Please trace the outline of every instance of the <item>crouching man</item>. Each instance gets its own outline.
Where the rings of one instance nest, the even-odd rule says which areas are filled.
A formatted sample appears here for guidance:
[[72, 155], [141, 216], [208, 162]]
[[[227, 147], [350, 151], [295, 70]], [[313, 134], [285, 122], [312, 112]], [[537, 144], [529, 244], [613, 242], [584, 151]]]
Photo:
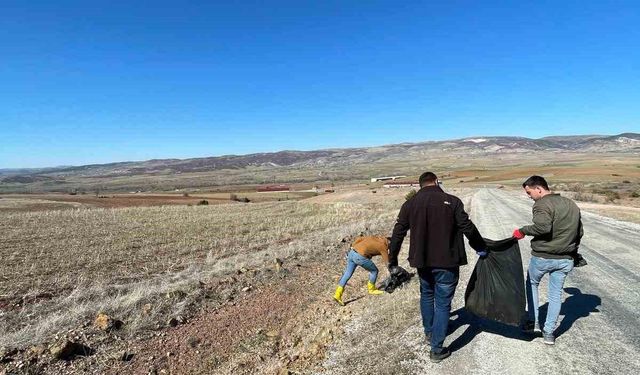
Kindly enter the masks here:
[[369, 272], [369, 280], [367, 284], [368, 293], [372, 295], [378, 295], [384, 292], [379, 290], [375, 286], [378, 274], [378, 269], [371, 258], [380, 255], [386, 265], [389, 260], [388, 254], [389, 238], [381, 236], [362, 236], [355, 239], [347, 255], [347, 264], [344, 272], [334, 293], [334, 299], [339, 305], [345, 306], [342, 297], [344, 288], [358, 266], [360, 266]]

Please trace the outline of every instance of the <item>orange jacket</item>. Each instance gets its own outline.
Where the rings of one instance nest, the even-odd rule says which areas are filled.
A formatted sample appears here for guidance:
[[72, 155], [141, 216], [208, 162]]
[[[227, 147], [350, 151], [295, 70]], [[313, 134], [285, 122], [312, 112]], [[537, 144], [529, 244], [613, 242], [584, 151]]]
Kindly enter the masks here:
[[372, 258], [374, 256], [380, 255], [385, 263], [385, 264], [389, 262], [389, 257], [388, 252], [389, 242], [386, 237], [382, 236], [362, 236], [356, 238], [351, 247], [357, 252], [361, 255], [368, 258]]

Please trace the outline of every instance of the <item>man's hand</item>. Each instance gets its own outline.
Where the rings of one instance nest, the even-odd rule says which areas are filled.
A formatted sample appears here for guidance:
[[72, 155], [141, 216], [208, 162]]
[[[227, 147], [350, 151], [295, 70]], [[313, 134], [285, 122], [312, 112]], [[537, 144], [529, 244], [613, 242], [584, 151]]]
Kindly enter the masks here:
[[516, 240], [520, 240], [524, 238], [525, 236], [526, 235], [519, 230], [520, 229], [515, 229], [513, 232], [512, 237], [518, 239]]
[[484, 250], [476, 251], [476, 253], [480, 258], [484, 258], [488, 255], [488, 251], [486, 249]]

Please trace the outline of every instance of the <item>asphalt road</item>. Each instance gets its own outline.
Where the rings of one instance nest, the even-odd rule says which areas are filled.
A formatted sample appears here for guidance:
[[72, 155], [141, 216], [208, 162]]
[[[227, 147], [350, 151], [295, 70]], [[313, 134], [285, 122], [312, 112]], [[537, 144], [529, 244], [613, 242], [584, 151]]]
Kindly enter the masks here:
[[[561, 314], [556, 332], [557, 340], [554, 346], [546, 346], [541, 339], [521, 334], [517, 328], [484, 322], [479, 326], [463, 313], [452, 316], [450, 327], [453, 331], [444, 343], [454, 350], [450, 358], [438, 364], [429, 363], [428, 355], [429, 348], [424, 342], [418, 308], [419, 295], [417, 280], [413, 280], [405, 289], [379, 297], [360, 298], [346, 307], [353, 310], [355, 318], [345, 324], [345, 332], [330, 348], [321, 374], [424, 374], [429, 373], [452, 374], [468, 373], [477, 374], [545, 374], [549, 373], [572, 374], [640, 374], [640, 225], [618, 221], [583, 211], [585, 233], [580, 251], [589, 263], [586, 267], [573, 269], [566, 281]], [[509, 237], [515, 228], [530, 223], [532, 202], [523, 194], [494, 189], [482, 189], [465, 199], [468, 211], [484, 237], [494, 239]], [[464, 306], [464, 292], [475, 261], [475, 254], [468, 248], [470, 264], [461, 269], [461, 278], [453, 304], [454, 312]], [[528, 266], [530, 255], [529, 241], [523, 239], [520, 243], [524, 269]], [[541, 306], [546, 307], [546, 276], [541, 287]], [[407, 248], [405, 243], [400, 258], [406, 258]]]

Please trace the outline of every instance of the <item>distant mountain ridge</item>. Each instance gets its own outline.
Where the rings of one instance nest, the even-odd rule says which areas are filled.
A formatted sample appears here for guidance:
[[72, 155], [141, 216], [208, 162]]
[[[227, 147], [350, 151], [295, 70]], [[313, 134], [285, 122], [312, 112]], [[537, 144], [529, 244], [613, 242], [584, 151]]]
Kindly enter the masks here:
[[12, 170], [0, 169], [0, 183], [24, 183], [50, 181], [72, 177], [97, 177], [104, 178], [141, 175], [158, 175], [216, 171], [221, 170], [236, 170], [255, 167], [268, 168], [317, 166], [341, 166], [375, 162], [399, 160], [439, 153], [455, 155], [481, 155], [534, 152], [565, 152], [598, 153], [608, 152], [631, 153], [640, 152], [640, 133], [623, 133], [618, 135], [597, 135], [553, 136], [536, 139], [521, 137], [489, 136], [470, 137], [452, 140], [394, 144], [383, 146], [305, 151], [286, 150], [277, 152], [184, 159], [158, 159], [134, 162], [120, 162], [79, 166]]

